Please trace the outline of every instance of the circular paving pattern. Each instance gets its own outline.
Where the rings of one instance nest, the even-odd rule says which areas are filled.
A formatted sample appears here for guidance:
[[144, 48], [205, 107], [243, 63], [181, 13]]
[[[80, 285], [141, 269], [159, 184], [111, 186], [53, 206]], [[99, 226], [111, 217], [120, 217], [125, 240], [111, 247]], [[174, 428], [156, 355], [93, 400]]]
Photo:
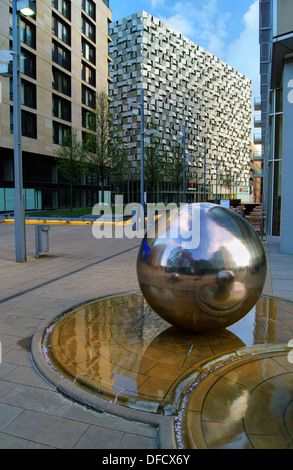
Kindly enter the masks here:
[[183, 412], [178, 420], [177, 433], [177, 439], [181, 448], [222, 449], [226, 448], [255, 449], [293, 449], [293, 365], [288, 360], [288, 352], [285, 344], [284, 351], [267, 351], [274, 348], [263, 348], [263, 353], [249, 355], [249, 347], [246, 351], [247, 357], [238, 359], [214, 369], [210, 369], [208, 374], [199, 380], [182, 408]]
[[[65, 313], [46, 328], [42, 337], [42, 353], [50, 371], [73, 384], [77, 389], [86, 389], [93, 396], [99, 396], [112, 402], [155, 413], [175, 415], [178, 446], [186, 448], [251, 447], [269, 446], [270, 439], [278, 446], [292, 446], [292, 363], [288, 359], [288, 343], [293, 337], [293, 302], [261, 296], [255, 307], [242, 320], [226, 329], [206, 333], [196, 334], [179, 330], [157, 316], [145, 302], [140, 292], [133, 292], [101, 298]], [[262, 420], [263, 415], [272, 426], [273, 417], [277, 416], [274, 429], [269, 429]], [[255, 411], [258, 407], [263, 409], [257, 420]], [[262, 445], [258, 444], [262, 435], [266, 436]]]

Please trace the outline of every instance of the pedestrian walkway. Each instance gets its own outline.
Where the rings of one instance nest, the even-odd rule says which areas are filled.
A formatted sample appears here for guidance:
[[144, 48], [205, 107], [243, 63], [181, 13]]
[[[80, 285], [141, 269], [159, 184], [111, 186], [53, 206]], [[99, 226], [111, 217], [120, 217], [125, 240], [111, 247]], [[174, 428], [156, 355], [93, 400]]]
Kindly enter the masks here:
[[[0, 448], [57, 448], [68, 449], [83, 448], [106, 449], [147, 449], [168, 448], [171, 444], [169, 431], [171, 419], [163, 416], [153, 416], [149, 413], [112, 405], [111, 413], [92, 410], [59, 393], [34, 367], [31, 360], [31, 344], [32, 338], [41, 325], [72, 307], [103, 296], [130, 291], [139, 290], [136, 275], [136, 258], [140, 240], [121, 238], [97, 239], [93, 237], [91, 225], [50, 225], [50, 250], [36, 259], [35, 254], [34, 225], [26, 226], [28, 259], [26, 263], [16, 263], [14, 252], [14, 224], [0, 223], [0, 336], [2, 361], [0, 365]], [[264, 293], [293, 299], [293, 255], [288, 256], [278, 254], [278, 238], [269, 238], [264, 244], [268, 258], [268, 273]]]

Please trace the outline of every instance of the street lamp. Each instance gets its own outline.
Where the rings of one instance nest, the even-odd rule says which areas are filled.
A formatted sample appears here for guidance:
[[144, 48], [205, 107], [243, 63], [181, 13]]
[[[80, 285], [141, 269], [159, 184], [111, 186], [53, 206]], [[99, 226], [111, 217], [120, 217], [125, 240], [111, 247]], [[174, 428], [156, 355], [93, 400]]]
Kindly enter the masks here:
[[21, 83], [20, 60], [20, 12], [27, 16], [30, 16], [36, 13], [36, 4], [30, 0], [12, 0], [12, 21], [13, 43], [13, 122], [14, 144], [14, 176], [15, 182], [14, 205], [14, 219], [15, 241], [15, 254], [17, 262], [23, 262], [27, 260], [26, 253], [25, 217], [25, 207], [23, 193], [22, 157], [21, 126]]
[[235, 195], [235, 199], [237, 199], [237, 184], [238, 180], [237, 182], [238, 173], [236, 170], [234, 173], [234, 179]]
[[218, 201], [218, 156], [216, 156], [216, 162], [212, 164], [216, 167], [216, 195], [215, 202], [217, 205]]
[[186, 159], [185, 142], [186, 138], [185, 125], [183, 127], [183, 204], [185, 204], [185, 199], [186, 181], [185, 182], [186, 175]]
[[144, 90], [145, 89], [141, 88], [141, 92], [140, 103], [136, 102], [137, 101], [128, 102], [128, 105], [132, 107], [138, 108], [140, 105], [140, 110], [141, 132], [141, 171], [140, 192], [140, 204], [143, 209], [143, 217], [140, 218], [143, 219], [143, 223], [144, 221], [144, 133], [145, 135], [144, 128]]
[[178, 142], [182, 142], [183, 146], [183, 189], [182, 193], [183, 191], [182, 199], [183, 203], [185, 203], [185, 199], [186, 181], [186, 128], [184, 123], [182, 130], [183, 130], [183, 139], [178, 140]]
[[17, 10], [21, 12], [24, 16], [32, 16], [36, 14], [36, 4], [34, 0], [17, 0]]
[[204, 202], [206, 202], [206, 138], [204, 138], [204, 151], [203, 155], [200, 155], [199, 158], [203, 158], [204, 160]]
[[142, 208], [142, 214], [140, 218], [141, 224], [141, 228], [144, 228], [144, 209], [145, 205], [144, 196], [144, 141], [145, 135], [153, 134], [159, 132], [155, 129], [150, 129], [145, 131], [144, 128], [144, 90], [145, 89], [141, 88], [141, 96], [140, 103], [136, 102], [137, 101], [128, 102], [128, 105], [134, 108], [140, 107], [141, 134], [141, 170], [140, 193], [140, 204]]

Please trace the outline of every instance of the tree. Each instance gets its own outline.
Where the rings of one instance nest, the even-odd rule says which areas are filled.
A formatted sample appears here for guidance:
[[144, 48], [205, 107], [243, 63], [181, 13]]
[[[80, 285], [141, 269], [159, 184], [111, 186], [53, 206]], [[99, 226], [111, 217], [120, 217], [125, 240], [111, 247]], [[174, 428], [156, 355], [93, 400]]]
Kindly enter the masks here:
[[[174, 185], [177, 194], [176, 199], [176, 203], [179, 204], [179, 196], [180, 186], [184, 191], [183, 184], [183, 146], [181, 142], [175, 141], [173, 145], [173, 157], [171, 161], [168, 165], [169, 166], [168, 171], [168, 175], [170, 182]], [[185, 164], [185, 179], [187, 183], [190, 177], [191, 177], [191, 173]]]
[[230, 172], [226, 174], [224, 174], [222, 179], [223, 183], [224, 186], [227, 187], [231, 196], [232, 183], [233, 181], [231, 173], [231, 170], [227, 170]]
[[95, 107], [93, 111], [90, 115], [89, 124], [90, 131], [85, 140], [84, 145], [87, 155], [87, 160], [88, 170], [92, 173], [96, 174], [99, 182], [99, 177], [101, 182], [102, 202], [104, 202], [104, 187], [106, 178], [110, 175], [111, 169], [111, 158], [109, 154], [109, 125], [110, 121], [108, 95], [103, 91], [101, 91], [96, 94], [95, 104], [94, 102]]
[[109, 154], [111, 161], [111, 165], [110, 174], [111, 182], [115, 188], [118, 192], [122, 193], [125, 185], [128, 181], [130, 176], [130, 169], [128, 163], [128, 150], [122, 142], [120, 136], [118, 127], [112, 124], [111, 120], [109, 128]]
[[68, 182], [70, 186], [70, 209], [72, 212], [73, 206], [73, 186], [77, 181], [85, 172], [85, 153], [82, 146], [82, 143], [78, 141], [77, 136], [77, 132], [75, 128], [71, 128], [70, 132], [65, 135], [59, 148], [55, 151], [57, 166], [57, 170], [64, 178]]
[[[155, 199], [155, 188], [159, 182], [163, 180], [167, 175], [168, 170], [167, 161], [167, 152], [163, 151], [163, 147], [158, 133], [150, 134], [150, 142], [145, 146], [144, 165], [144, 174], [147, 186], [149, 191], [153, 193], [152, 202], [156, 202]], [[146, 127], [148, 130], [153, 129], [158, 130], [159, 126], [153, 119]]]

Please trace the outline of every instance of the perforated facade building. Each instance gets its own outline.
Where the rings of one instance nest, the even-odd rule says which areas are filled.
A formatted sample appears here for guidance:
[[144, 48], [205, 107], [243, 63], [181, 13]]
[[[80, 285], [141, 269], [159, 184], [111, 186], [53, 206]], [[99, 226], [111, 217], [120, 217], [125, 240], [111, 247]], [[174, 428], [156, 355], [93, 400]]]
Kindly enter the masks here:
[[[109, 91], [112, 102], [112, 110], [117, 123], [123, 132], [123, 139], [128, 148], [133, 172], [139, 175], [140, 161], [140, 116], [133, 113], [133, 108], [128, 102], [139, 102], [142, 86], [144, 90], [144, 112], [145, 126], [153, 119], [159, 122], [162, 141], [170, 157], [172, 156], [172, 144], [177, 139], [182, 139], [183, 126], [186, 130], [186, 158], [193, 173], [193, 177], [186, 181], [186, 192], [192, 181], [198, 192], [197, 199], [202, 200], [204, 160], [206, 165], [207, 199], [215, 197], [215, 187], [218, 182], [218, 192], [233, 192], [236, 185], [249, 186], [249, 179], [251, 135], [251, 81], [230, 66], [146, 12], [142, 11], [112, 23], [109, 32], [112, 39], [109, 51], [112, 60], [109, 73], [111, 80]], [[208, 170], [213, 162], [215, 171]], [[191, 191], [188, 200], [194, 200]], [[226, 181], [230, 179], [229, 189]]]

